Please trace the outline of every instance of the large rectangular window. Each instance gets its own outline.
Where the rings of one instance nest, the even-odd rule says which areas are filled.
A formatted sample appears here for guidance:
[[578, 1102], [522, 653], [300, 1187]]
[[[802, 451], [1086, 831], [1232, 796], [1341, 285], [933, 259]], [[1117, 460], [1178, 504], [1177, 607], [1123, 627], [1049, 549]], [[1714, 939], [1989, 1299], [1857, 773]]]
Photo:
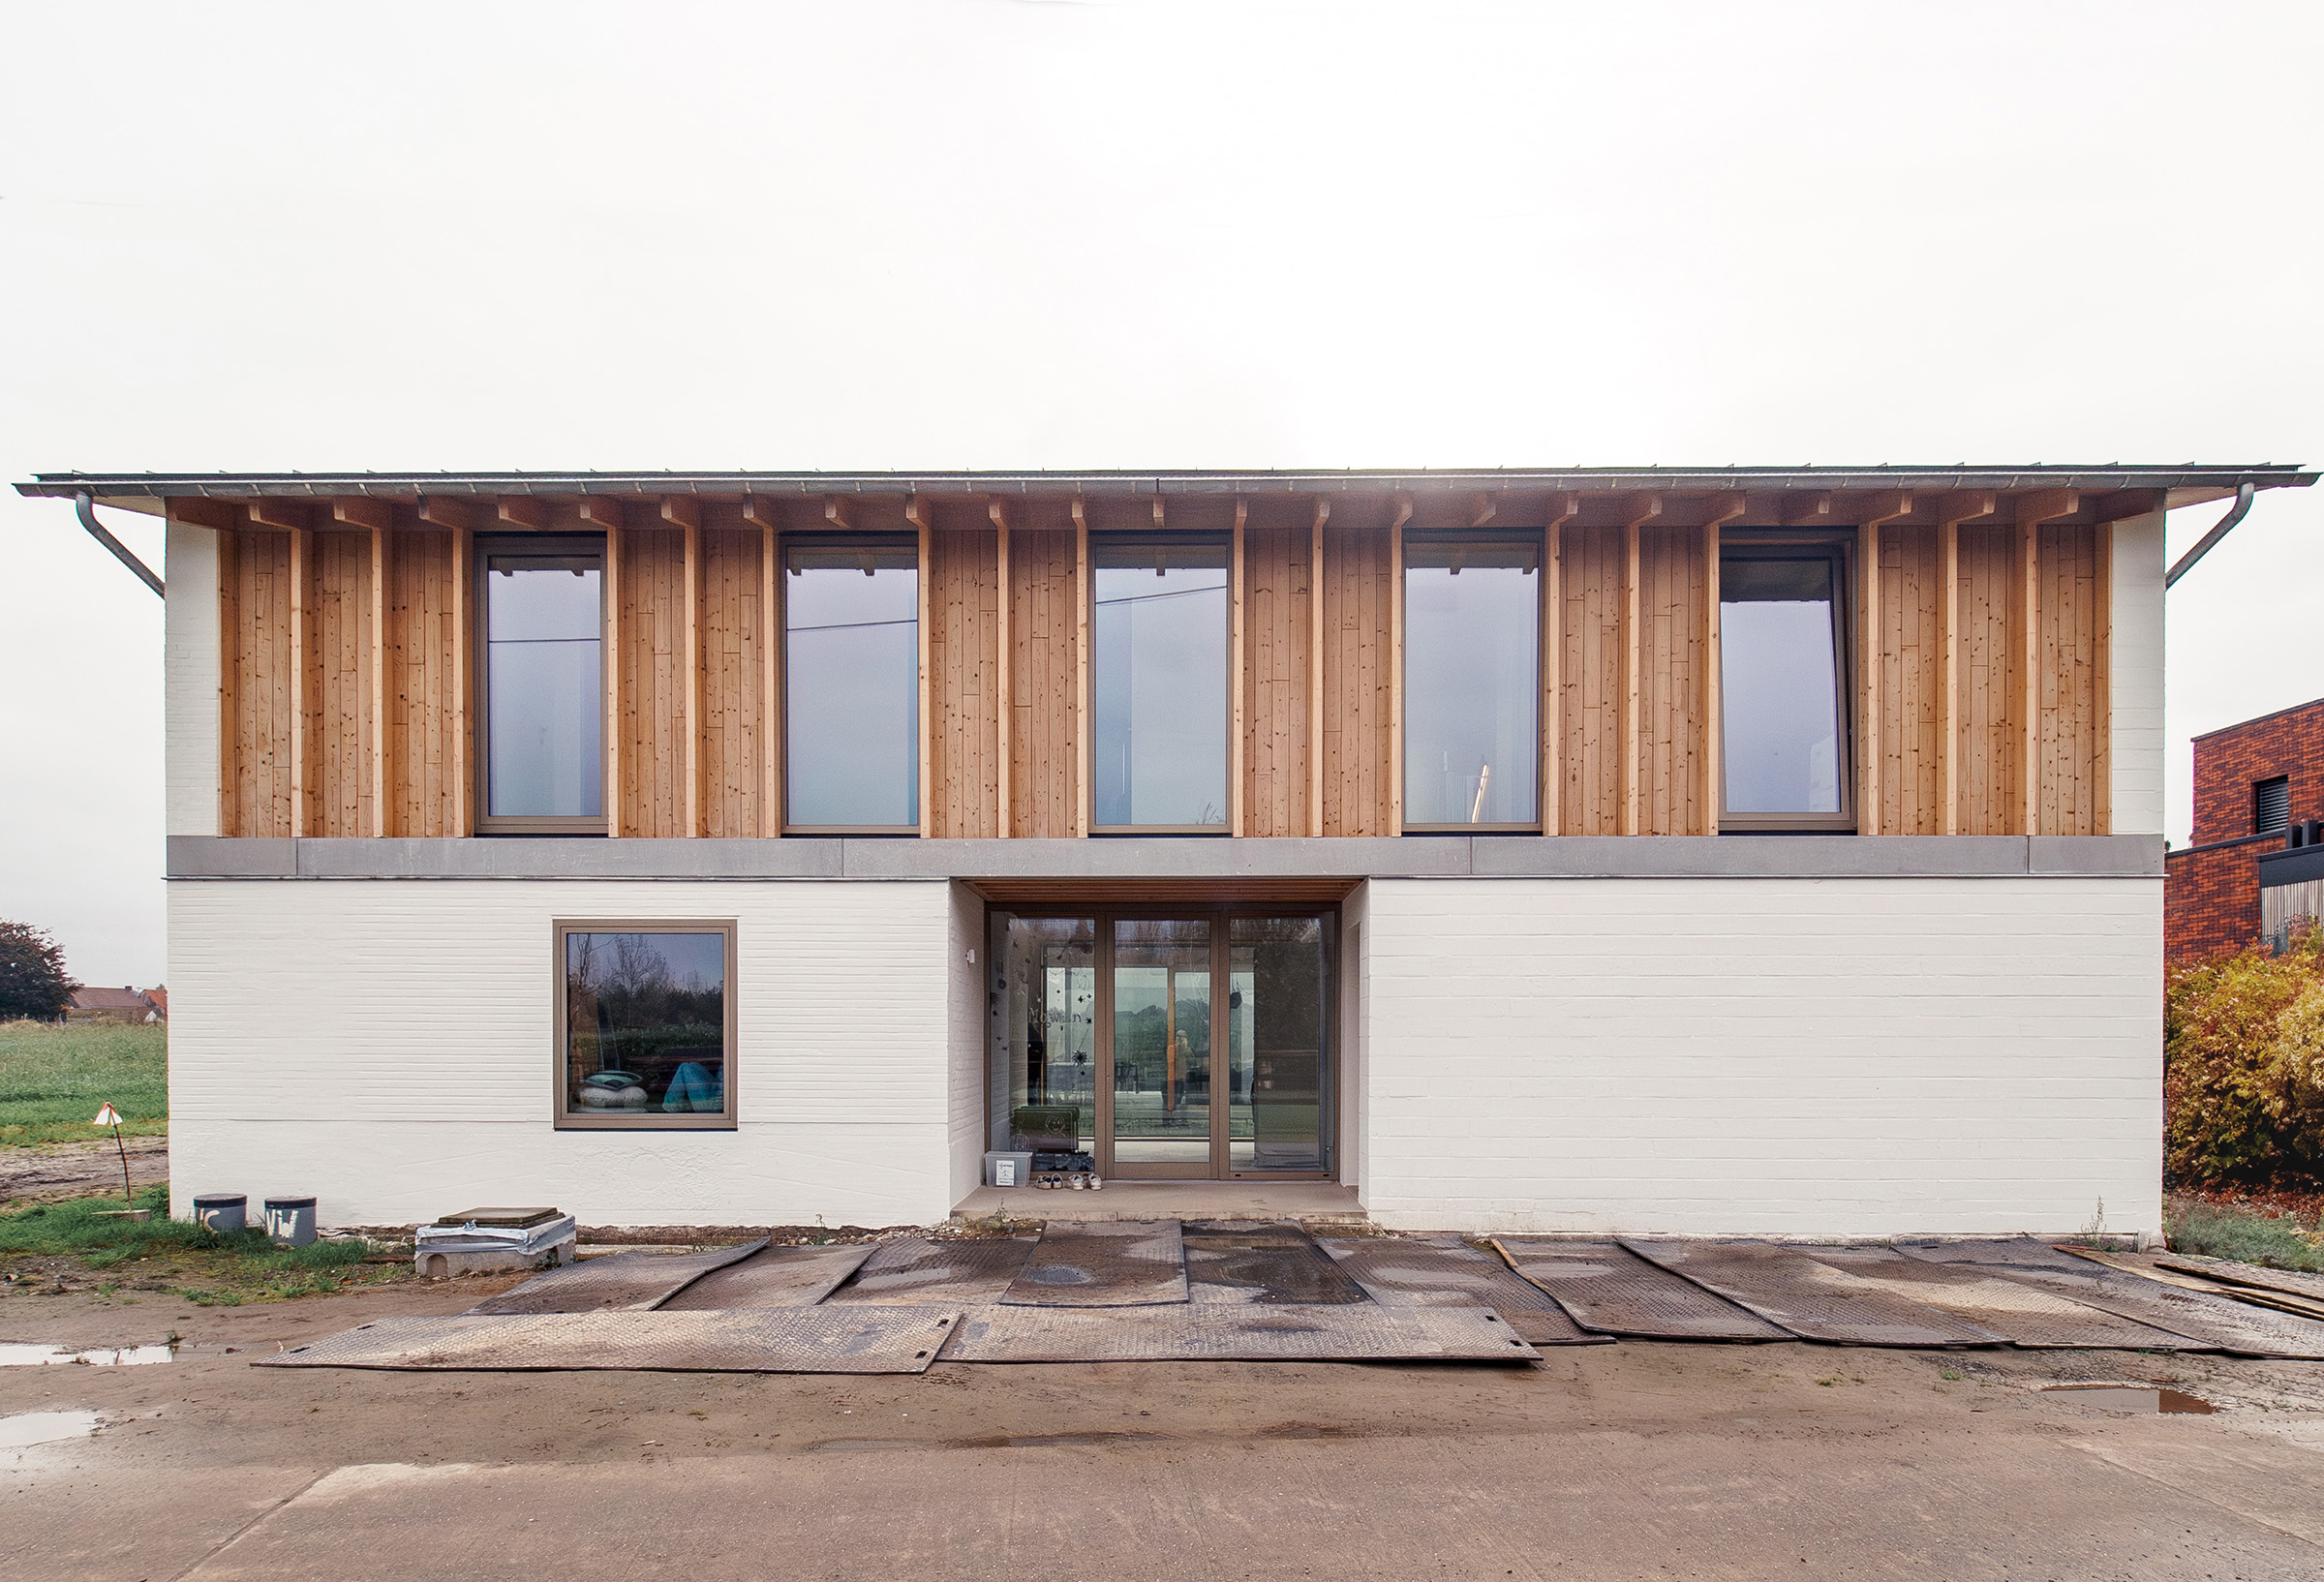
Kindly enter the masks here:
[[1413, 537], [1404, 542], [1405, 822], [1408, 828], [1466, 826], [1538, 829], [1541, 596], [1539, 537], [1433, 540]]
[[1843, 559], [1835, 548], [1728, 551], [1721, 559], [1720, 637], [1724, 783], [1723, 828], [1805, 830], [1852, 828], [1847, 722], [1845, 646], [1841, 602]]
[[601, 539], [532, 541], [517, 553], [487, 545], [480, 556], [483, 591], [480, 600], [484, 655], [482, 830], [600, 834], [603, 829], [604, 669]]
[[555, 926], [561, 986], [557, 1018], [556, 1124], [562, 1128], [731, 1128], [735, 1123], [734, 1076], [735, 1010], [731, 989], [736, 956], [733, 923], [571, 921]]
[[1228, 676], [1231, 641], [1227, 542], [1122, 538], [1092, 543], [1095, 645], [1094, 822], [1100, 829], [1223, 830], [1227, 821], [1231, 700]]
[[795, 830], [861, 831], [916, 830], [920, 822], [919, 583], [917, 545], [909, 540], [798, 541], [787, 547], [783, 579], [786, 827]]

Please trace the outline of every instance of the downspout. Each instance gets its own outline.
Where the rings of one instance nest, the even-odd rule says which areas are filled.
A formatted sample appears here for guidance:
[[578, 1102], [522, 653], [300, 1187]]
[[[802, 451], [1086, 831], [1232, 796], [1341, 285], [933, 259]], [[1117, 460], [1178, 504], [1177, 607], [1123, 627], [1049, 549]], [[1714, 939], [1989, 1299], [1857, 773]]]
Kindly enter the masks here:
[[102, 525], [95, 516], [92, 498], [86, 491], [75, 495], [76, 510], [79, 520], [88, 532], [107, 548], [147, 585], [157, 595], [166, 597], [164, 581]]
[[2165, 585], [2166, 592], [2229, 532], [2246, 515], [2254, 499], [2254, 484], [2246, 480], [2238, 486], [2235, 503], [2221, 519], [2185, 555], [2166, 572]]

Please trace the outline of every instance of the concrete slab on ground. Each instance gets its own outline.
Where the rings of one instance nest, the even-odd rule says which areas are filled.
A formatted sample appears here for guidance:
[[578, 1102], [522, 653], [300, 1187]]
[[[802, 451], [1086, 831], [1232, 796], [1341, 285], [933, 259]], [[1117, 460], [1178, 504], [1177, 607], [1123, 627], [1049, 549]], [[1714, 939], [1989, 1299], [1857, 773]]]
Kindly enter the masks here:
[[1334, 1182], [1157, 1181], [1112, 1181], [1097, 1192], [979, 1187], [952, 1210], [955, 1222], [1005, 1217], [1022, 1221], [1054, 1219], [1084, 1221], [1155, 1220], [1271, 1220], [1361, 1225], [1367, 1221], [1353, 1187]]

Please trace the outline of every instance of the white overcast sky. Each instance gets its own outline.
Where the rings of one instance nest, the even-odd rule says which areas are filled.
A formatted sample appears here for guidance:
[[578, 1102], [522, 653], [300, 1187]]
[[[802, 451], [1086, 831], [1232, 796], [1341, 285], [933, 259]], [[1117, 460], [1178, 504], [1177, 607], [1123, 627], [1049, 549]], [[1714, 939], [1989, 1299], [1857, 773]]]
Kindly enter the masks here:
[[[964, 0], [743, 5], [39, 6], [1, 9], [0, 476], [80, 470], [2316, 462], [2324, 458], [2317, 196], [2324, 6], [2290, 4], [1997, 4], [1021, 3]], [[51, 928], [86, 982], [163, 981], [161, 604], [76, 529], [68, 503], [0, 499], [0, 915]], [[2324, 694], [2324, 492], [2264, 494], [2245, 526], [2170, 597], [2171, 833], [2186, 838], [2188, 734]], [[2174, 514], [2174, 552], [2219, 514], [2209, 506]], [[159, 529], [131, 515], [115, 531], [158, 557]]]

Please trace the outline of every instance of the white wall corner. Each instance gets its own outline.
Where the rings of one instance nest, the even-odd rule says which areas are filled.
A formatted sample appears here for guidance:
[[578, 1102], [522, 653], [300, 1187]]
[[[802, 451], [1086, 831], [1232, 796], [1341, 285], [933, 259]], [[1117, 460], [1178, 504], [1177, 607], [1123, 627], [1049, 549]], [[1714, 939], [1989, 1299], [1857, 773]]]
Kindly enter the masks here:
[[215, 531], [172, 520], [168, 523], [166, 544], [165, 726], [167, 834], [173, 836], [215, 836], [220, 834], [222, 645], [218, 535]]
[[951, 1203], [959, 1203], [981, 1184], [990, 1128], [987, 1046], [989, 1022], [986, 985], [990, 978], [983, 901], [966, 884], [950, 884], [947, 983], [948, 1090], [947, 1099]]
[[2110, 833], [2158, 835], [2165, 829], [2164, 632], [2164, 512], [2157, 511], [2113, 523], [2110, 624], [2112, 638], [2108, 663], [2111, 729]]

